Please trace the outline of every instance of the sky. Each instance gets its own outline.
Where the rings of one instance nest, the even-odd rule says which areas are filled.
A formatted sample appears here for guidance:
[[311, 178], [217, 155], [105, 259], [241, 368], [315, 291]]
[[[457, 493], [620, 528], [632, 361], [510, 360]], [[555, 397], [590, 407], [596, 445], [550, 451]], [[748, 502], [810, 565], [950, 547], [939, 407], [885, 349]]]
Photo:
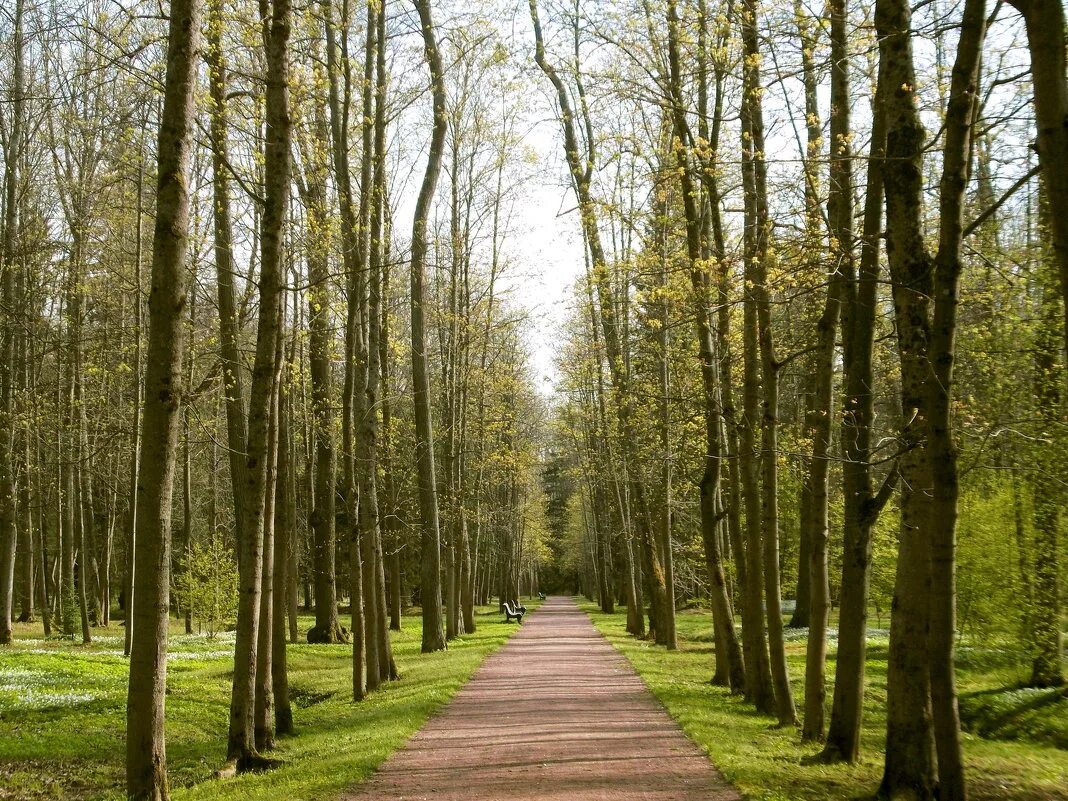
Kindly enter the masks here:
[[[550, 395], [556, 378], [555, 359], [556, 346], [560, 340], [559, 333], [571, 302], [574, 283], [584, 269], [582, 242], [577, 226], [578, 218], [573, 195], [556, 180], [533, 181], [526, 195], [513, 238], [512, 253], [522, 254], [522, 259], [505, 282], [514, 300], [528, 310], [531, 322], [528, 343], [539, 391]], [[546, 158], [539, 162], [541, 169], [554, 169], [559, 163], [546, 154]], [[560, 147], [547, 136], [542, 144]]]

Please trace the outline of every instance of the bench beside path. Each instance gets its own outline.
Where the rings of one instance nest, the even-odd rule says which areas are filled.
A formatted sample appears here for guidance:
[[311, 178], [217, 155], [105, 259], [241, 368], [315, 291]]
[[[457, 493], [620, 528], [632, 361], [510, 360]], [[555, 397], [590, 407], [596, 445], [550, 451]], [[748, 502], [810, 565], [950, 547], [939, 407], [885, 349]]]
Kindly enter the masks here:
[[450, 702], [371, 776], [343, 797], [343, 801], [635, 801], [738, 801], [742, 798], [714, 768], [703, 751], [687, 738], [623, 658], [569, 598], [550, 597], [501, 649], [487, 658], [472, 678]]

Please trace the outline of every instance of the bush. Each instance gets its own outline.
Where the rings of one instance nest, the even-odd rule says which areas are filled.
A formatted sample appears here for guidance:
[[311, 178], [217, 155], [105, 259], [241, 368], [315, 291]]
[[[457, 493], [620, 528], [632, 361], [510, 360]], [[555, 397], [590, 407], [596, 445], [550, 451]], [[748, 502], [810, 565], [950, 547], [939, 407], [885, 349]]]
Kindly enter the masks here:
[[206, 543], [193, 543], [187, 554], [185, 569], [178, 577], [178, 604], [190, 612], [210, 637], [214, 637], [220, 629], [236, 618], [238, 602], [238, 569], [230, 551], [216, 538]]

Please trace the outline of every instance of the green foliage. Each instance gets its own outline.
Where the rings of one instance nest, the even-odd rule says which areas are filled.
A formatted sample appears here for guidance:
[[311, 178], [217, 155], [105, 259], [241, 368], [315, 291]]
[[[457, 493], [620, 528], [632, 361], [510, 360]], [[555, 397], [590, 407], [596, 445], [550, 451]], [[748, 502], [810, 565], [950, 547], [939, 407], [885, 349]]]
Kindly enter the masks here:
[[987, 738], [1039, 742], [1068, 751], [1068, 692], [1063, 688], [1015, 688], [977, 692], [965, 695], [960, 700], [960, 712], [963, 726], [966, 730]]
[[191, 613], [193, 618], [197, 620], [210, 638], [214, 638], [220, 629], [236, 619], [239, 595], [238, 590], [238, 569], [231, 550], [223, 545], [220, 539], [216, 538], [206, 543], [192, 543], [186, 555], [185, 568], [178, 577], [178, 604]]
[[[1021, 631], [1021, 613], [1026, 604], [1021, 602], [1025, 597], [1018, 568], [1020, 543], [1016, 541], [1016, 503], [1024, 503], [1024, 498], [1015, 497], [1011, 483], [1005, 480], [983, 488], [967, 488], [961, 494], [959, 509], [957, 590], [958, 610], [958, 624], [961, 634], [971, 639], [989, 642], [1018, 642]], [[1022, 515], [1021, 524], [1030, 517]]]

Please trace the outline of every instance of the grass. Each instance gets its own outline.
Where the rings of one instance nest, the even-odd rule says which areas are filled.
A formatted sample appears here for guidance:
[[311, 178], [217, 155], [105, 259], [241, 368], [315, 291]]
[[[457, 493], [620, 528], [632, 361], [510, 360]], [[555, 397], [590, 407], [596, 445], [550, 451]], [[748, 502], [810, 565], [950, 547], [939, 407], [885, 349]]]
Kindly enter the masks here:
[[[624, 655], [683, 730], [706, 751], [722, 773], [750, 799], [769, 801], [842, 801], [873, 796], [881, 777], [888, 641], [882, 631], [869, 638], [868, 680], [861, 760], [855, 765], [806, 764], [805, 760], [820, 751], [817, 745], [801, 744], [799, 730], [776, 727], [774, 719], [755, 713], [749, 704], [708, 683], [714, 668], [710, 612], [691, 609], [678, 614], [679, 651], [669, 652], [626, 634], [624, 614], [604, 615], [593, 604], [580, 602], [598, 629]], [[964, 750], [973, 801], [1068, 801], [1068, 751], [1037, 742], [988, 740], [965, 732]], [[959, 679], [962, 696], [1018, 683], [1023, 675], [1015, 660], [979, 658], [965, 651], [962, 655]], [[788, 630], [787, 657], [798, 709], [802, 706], [805, 638], [803, 632]], [[828, 660], [828, 677], [833, 680], [834, 654], [832, 640]]]
[[[394, 651], [401, 677], [358, 704], [351, 703], [351, 647], [342, 645], [289, 644], [287, 650], [297, 735], [283, 738], [273, 755], [284, 763], [270, 772], [220, 780], [211, 777], [224, 761], [232, 668], [233, 633], [212, 639], [181, 634], [178, 624], [173, 628], [168, 657], [167, 747], [170, 782], [175, 799], [275, 799], [288, 801], [336, 798], [342, 791], [365, 778], [461, 687], [487, 655], [500, 647], [517, 626], [503, 623], [494, 606], [477, 609], [477, 632], [451, 642], [448, 651], [420, 655], [420, 619], [405, 616], [402, 633], [393, 632]], [[87, 646], [40, 638], [39, 627], [16, 626], [16, 644], [0, 650], [0, 799], [116, 799], [123, 798], [127, 664], [122, 654], [122, 628], [94, 629], [94, 644]], [[301, 618], [301, 631], [306, 631], [314, 621]]]

